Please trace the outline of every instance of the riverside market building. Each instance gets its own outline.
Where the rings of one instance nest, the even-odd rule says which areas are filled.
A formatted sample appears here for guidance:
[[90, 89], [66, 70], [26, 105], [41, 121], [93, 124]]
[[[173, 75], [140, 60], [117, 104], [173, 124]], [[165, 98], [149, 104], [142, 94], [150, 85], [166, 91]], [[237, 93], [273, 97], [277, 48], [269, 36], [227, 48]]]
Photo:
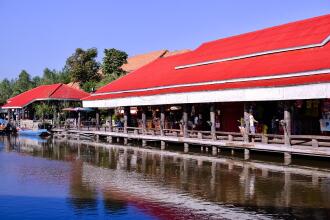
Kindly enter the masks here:
[[[330, 130], [329, 122], [330, 116], [330, 58], [330, 15], [325, 15], [235, 36], [204, 43], [196, 49], [182, 54], [158, 59], [138, 69], [103, 87], [83, 100], [83, 107], [112, 109], [121, 107], [126, 109], [126, 126], [150, 127], [189, 129], [189, 124], [193, 124], [196, 115], [205, 122], [195, 129], [204, 130], [210, 130], [213, 134], [218, 131], [238, 131], [240, 120], [249, 123], [245, 116], [251, 111], [258, 122], [257, 132], [264, 132], [276, 134], [284, 134], [286, 128], [287, 134], [327, 135]], [[129, 109], [135, 106], [138, 110], [135, 122], [133, 117], [129, 117]], [[279, 125], [283, 120], [286, 127]]]

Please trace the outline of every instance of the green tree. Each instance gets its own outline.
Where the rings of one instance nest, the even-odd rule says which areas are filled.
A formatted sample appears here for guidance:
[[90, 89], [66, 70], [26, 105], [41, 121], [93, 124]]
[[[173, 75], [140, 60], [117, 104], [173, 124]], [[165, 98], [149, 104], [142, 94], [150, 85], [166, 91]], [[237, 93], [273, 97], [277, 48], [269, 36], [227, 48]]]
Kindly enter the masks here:
[[50, 70], [49, 68], [45, 68], [43, 72], [42, 83], [42, 84], [46, 85], [58, 83], [59, 82], [58, 75], [56, 71], [57, 70]]
[[44, 103], [40, 103], [42, 104], [38, 104], [34, 106], [36, 116], [37, 116], [43, 121], [44, 121], [45, 115], [53, 112], [51, 107], [48, 105]]
[[2, 105], [6, 103], [8, 99], [12, 97], [13, 90], [12, 89], [12, 82], [11, 82], [7, 79], [5, 79], [1, 81], [0, 86], [0, 105]]
[[42, 78], [38, 76], [36, 76], [32, 78], [33, 87], [36, 87], [41, 85], [42, 83]]
[[64, 67], [62, 70], [58, 72], [58, 81], [61, 83], [67, 84], [71, 82], [71, 78], [70, 77], [69, 71], [67, 71]]
[[95, 48], [87, 49], [86, 51], [80, 48], [77, 48], [74, 54], [67, 59], [65, 68], [67, 69], [73, 82], [79, 82], [82, 87], [84, 83], [91, 82], [97, 82], [100, 80], [100, 76], [98, 72], [100, 66], [98, 62], [96, 61], [97, 53], [97, 49]]
[[33, 83], [30, 76], [28, 72], [24, 70], [22, 70], [18, 78], [14, 84], [13, 95], [14, 96], [22, 93], [32, 88], [33, 88]]
[[123, 64], [126, 64], [128, 56], [126, 52], [112, 48], [110, 49], [105, 49], [104, 52], [104, 56], [103, 60], [102, 71], [105, 76], [105, 78], [108, 82], [116, 79], [124, 75], [126, 72], [121, 68]]

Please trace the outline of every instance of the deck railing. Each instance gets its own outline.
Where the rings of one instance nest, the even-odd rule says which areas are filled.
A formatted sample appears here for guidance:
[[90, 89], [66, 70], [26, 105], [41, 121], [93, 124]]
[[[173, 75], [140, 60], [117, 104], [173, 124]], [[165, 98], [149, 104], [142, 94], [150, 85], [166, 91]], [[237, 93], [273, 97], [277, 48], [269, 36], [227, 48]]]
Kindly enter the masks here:
[[[188, 130], [188, 134], [186, 138], [192, 138], [209, 140], [230, 141], [237, 141], [244, 142], [244, 135], [240, 132], [231, 132], [217, 131], [214, 137], [210, 131], [192, 130]], [[297, 145], [319, 147], [330, 147], [330, 136], [314, 135], [290, 135], [290, 139], [291, 145]], [[257, 133], [255, 134], [248, 134], [249, 142], [255, 143], [274, 144], [284, 144], [284, 135], [274, 134], [267, 134]], [[94, 123], [86, 124], [80, 127], [80, 130], [85, 131], [96, 131], [111, 132], [124, 133], [125, 131], [123, 127], [112, 126], [111, 130], [108, 126], [101, 126], [97, 127]], [[127, 127], [127, 134], [161, 136], [161, 130], [157, 128], [147, 128], [144, 130], [140, 127]], [[183, 137], [183, 132], [179, 129], [163, 129], [163, 135], [169, 137]], [[72, 129], [77, 130], [77, 127], [65, 127], [68, 129]], [[63, 124], [59, 128], [65, 128]]]

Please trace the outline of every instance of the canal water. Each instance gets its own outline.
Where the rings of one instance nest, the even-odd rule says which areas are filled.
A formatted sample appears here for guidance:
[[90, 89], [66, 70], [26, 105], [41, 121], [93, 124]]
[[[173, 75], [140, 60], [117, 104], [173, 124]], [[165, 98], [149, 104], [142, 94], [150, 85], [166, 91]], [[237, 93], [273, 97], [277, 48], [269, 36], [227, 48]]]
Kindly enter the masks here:
[[174, 150], [161, 152], [157, 147], [143, 148], [136, 146], [127, 146], [71, 141], [46, 140], [37, 138], [0, 136], [0, 219], [162, 219], [330, 219], [330, 169], [327, 161], [317, 162], [298, 158], [297, 163], [286, 166], [277, 157], [261, 155], [246, 161], [238, 154], [233, 156], [225, 153], [213, 156], [198, 152], [187, 154]]

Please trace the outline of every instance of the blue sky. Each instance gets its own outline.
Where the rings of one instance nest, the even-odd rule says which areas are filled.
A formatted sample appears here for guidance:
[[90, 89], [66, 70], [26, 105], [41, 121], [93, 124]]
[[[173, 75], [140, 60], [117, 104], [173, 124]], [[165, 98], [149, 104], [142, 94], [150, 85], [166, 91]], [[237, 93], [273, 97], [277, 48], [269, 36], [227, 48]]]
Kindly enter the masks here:
[[17, 77], [21, 69], [26, 69], [32, 76], [41, 75], [44, 68], [60, 69], [64, 66], [66, 58], [70, 56], [77, 47], [86, 48], [96, 47], [99, 52], [99, 60], [102, 59], [104, 48], [116, 48], [126, 51], [129, 55], [133, 55], [159, 49], [193, 49], [203, 42], [293, 21], [330, 13], [330, 0], [165, 0], [161, 1], [149, 0], [31, 0], [0, 0], [0, 79]]

